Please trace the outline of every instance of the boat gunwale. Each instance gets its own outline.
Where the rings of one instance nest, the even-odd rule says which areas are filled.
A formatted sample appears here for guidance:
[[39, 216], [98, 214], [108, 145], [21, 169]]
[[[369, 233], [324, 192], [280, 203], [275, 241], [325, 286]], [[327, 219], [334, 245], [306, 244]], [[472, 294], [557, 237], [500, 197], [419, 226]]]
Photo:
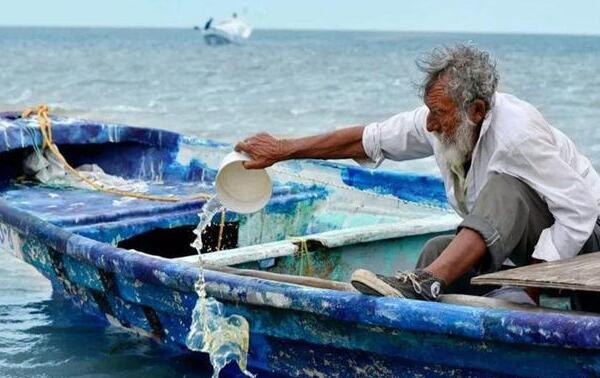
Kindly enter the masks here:
[[[352, 245], [413, 236], [451, 231], [459, 224], [458, 220], [450, 216], [445, 218], [437, 218], [425, 224], [419, 223], [419, 219], [402, 222], [369, 225], [369, 226], [352, 227], [315, 233], [272, 242], [234, 248], [220, 251], [212, 254], [206, 255], [205, 262], [209, 266], [224, 266], [235, 265], [277, 257], [292, 256], [298, 252], [301, 243], [312, 244], [329, 249]], [[194, 255], [176, 258], [177, 261], [194, 262], [198, 257]]]
[[[67, 144], [91, 144], [122, 143], [131, 142], [160, 147], [177, 146], [180, 142], [181, 134], [163, 129], [140, 127], [116, 123], [108, 123], [51, 116], [53, 141], [56, 145]], [[13, 119], [6, 118], [6, 113], [0, 113], [0, 121], [5, 121], [0, 126], [4, 133], [0, 139], [0, 154], [8, 151], [41, 145], [42, 141], [42, 135], [34, 121], [26, 120], [21, 118]], [[30, 134], [22, 135], [26, 128], [34, 133], [34, 139]], [[72, 131], [77, 129], [86, 131], [74, 133]]]

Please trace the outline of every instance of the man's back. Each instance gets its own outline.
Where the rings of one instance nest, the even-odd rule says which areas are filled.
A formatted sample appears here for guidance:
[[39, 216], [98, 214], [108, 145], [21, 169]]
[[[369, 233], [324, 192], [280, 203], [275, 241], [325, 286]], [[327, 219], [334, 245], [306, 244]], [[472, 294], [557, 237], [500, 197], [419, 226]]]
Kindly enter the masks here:
[[[509, 94], [497, 93], [495, 97], [495, 103], [490, 112], [490, 125], [487, 137], [482, 136], [480, 148], [488, 150], [488, 154], [491, 158], [496, 153], [501, 160], [500, 164], [505, 164], [506, 155], [524, 154], [526, 157], [531, 150], [547, 149], [549, 153], [557, 153], [561, 160], [583, 178], [592, 195], [600, 202], [600, 178], [588, 158], [580, 153], [571, 139], [559, 130], [550, 125], [536, 108], [527, 102]], [[495, 161], [491, 159], [489, 169], [502, 171], [504, 170], [494, 165]], [[540, 164], [540, 161], [532, 161], [531, 164]], [[490, 150], [495, 150], [492, 154]]]

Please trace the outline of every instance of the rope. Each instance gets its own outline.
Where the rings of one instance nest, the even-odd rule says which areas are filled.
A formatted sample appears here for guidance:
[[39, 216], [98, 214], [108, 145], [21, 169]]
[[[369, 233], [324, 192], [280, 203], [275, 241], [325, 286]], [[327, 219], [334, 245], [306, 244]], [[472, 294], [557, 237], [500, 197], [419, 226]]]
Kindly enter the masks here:
[[224, 207], [221, 212], [221, 217], [219, 229], [217, 245], [217, 251], [220, 251], [222, 246], [222, 240], [225, 223], [226, 217], [226, 211]]
[[[117, 195], [155, 201], [168, 202], [174, 202], [187, 201], [197, 199], [209, 199], [213, 196], [207, 193], [200, 193], [194, 196], [184, 197], [151, 195], [129, 191], [125, 191], [113, 188], [107, 187], [103, 184], [95, 181], [83, 175], [69, 164], [56, 145], [53, 141], [51, 121], [49, 117], [49, 107], [44, 104], [34, 108], [26, 109], [22, 114], [22, 118], [28, 118], [35, 114], [42, 136], [42, 150], [49, 150], [59, 161], [63, 166], [65, 170], [77, 178], [86, 183], [96, 190]], [[217, 244], [217, 250], [221, 250], [225, 223], [225, 208], [221, 213], [221, 219]], [[36, 153], [42, 154], [35, 142], [33, 144]]]
[[208, 199], [212, 197], [209, 193], [202, 193], [192, 196], [187, 197], [167, 196], [152, 195], [130, 191], [126, 191], [108, 187], [101, 183], [95, 181], [83, 175], [69, 164], [53, 141], [52, 134], [51, 122], [48, 115], [49, 111], [48, 105], [39, 105], [38, 107], [25, 110], [22, 114], [22, 118], [29, 118], [35, 113], [42, 137], [42, 149], [50, 151], [59, 161], [63, 166], [66, 171], [87, 184], [94, 189], [99, 191], [118, 195], [122, 196], [148, 200], [166, 202], [176, 202], [193, 200], [198, 199]]
[[299, 269], [298, 275], [305, 276], [312, 276], [312, 267], [310, 259], [309, 251], [308, 246], [308, 241], [306, 238], [298, 237], [289, 237], [289, 240], [298, 245], [299, 248], [297, 252], [297, 256], [299, 257]]

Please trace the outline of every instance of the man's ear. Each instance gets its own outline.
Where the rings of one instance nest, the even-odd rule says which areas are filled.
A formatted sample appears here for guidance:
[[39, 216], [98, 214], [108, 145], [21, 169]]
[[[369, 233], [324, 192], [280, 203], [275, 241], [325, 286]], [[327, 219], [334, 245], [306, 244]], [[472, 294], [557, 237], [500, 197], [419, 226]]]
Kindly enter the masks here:
[[487, 107], [484, 101], [480, 99], [475, 99], [469, 106], [467, 113], [468, 116], [471, 121], [478, 125], [482, 122], [485, 117], [487, 111]]

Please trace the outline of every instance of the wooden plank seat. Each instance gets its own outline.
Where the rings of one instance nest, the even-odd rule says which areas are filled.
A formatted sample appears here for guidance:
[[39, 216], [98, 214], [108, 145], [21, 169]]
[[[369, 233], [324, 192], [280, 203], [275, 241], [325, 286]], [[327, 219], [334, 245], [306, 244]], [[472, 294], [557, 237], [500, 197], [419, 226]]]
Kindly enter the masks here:
[[474, 284], [479, 285], [507, 285], [527, 287], [549, 288], [575, 290], [600, 292], [600, 252], [597, 252], [578, 256], [568, 259], [541, 263], [487, 274], [475, 277], [470, 281]]

